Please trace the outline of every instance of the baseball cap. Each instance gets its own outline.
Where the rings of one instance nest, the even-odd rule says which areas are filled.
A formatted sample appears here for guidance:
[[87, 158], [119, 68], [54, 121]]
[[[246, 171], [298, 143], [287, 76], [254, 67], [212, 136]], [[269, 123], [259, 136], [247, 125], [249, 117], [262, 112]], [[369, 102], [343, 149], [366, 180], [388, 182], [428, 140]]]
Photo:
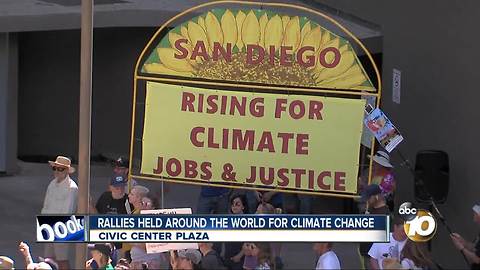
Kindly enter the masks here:
[[14, 261], [10, 258], [6, 256], [0, 256], [0, 269], [14, 269]]
[[380, 186], [376, 184], [371, 184], [367, 186], [362, 193], [361, 200], [363, 201], [367, 201], [371, 196], [375, 196], [376, 195], [381, 194], [382, 191], [381, 190]]
[[184, 250], [179, 250], [177, 251], [178, 257], [189, 259], [193, 264], [198, 264], [201, 260], [202, 256], [200, 252], [198, 250], [194, 249], [188, 249]]
[[121, 175], [115, 175], [111, 178], [110, 185], [115, 186], [124, 186], [126, 185], [128, 180], [125, 176]]
[[113, 165], [119, 167], [125, 168], [129, 168], [129, 160], [126, 158], [122, 157], [118, 157], [114, 162]]
[[98, 243], [96, 244], [88, 244], [88, 249], [91, 250], [96, 250], [109, 257], [112, 251], [111, 245], [107, 243]]

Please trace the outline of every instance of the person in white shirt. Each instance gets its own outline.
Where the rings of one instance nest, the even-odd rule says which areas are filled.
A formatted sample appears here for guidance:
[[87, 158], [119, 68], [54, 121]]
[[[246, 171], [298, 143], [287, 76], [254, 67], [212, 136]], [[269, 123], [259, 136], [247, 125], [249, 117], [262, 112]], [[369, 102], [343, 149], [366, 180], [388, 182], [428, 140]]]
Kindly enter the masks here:
[[374, 243], [367, 254], [370, 256], [370, 265], [371, 269], [384, 269], [383, 264], [383, 260], [387, 258], [391, 258], [399, 262], [400, 260], [400, 255], [408, 239], [406, 234], [404, 230], [404, 221], [399, 217], [395, 217], [393, 220], [393, 233], [390, 234], [390, 243]]
[[313, 245], [313, 249], [318, 256], [319, 256], [318, 260], [316, 264], [316, 270], [321, 269], [341, 269], [340, 263], [338, 258], [334, 251], [332, 251], [333, 243], [314, 243]]
[[[74, 173], [75, 169], [71, 165], [71, 160], [63, 156], [58, 156], [55, 161], [48, 161], [53, 171], [54, 178], [48, 186], [41, 214], [72, 214], [76, 213], [78, 190], [77, 184], [70, 178], [70, 174]], [[68, 258], [68, 244], [56, 243], [47, 243], [45, 247], [45, 257], [56, 260], [60, 269], [70, 269]]]

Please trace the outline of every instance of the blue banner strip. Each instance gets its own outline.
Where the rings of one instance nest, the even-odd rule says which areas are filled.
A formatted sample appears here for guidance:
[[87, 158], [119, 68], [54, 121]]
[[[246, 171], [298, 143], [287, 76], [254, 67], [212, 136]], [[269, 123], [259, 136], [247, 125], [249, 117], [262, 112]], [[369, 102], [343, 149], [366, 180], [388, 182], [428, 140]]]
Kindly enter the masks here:
[[117, 215], [89, 216], [89, 230], [97, 230], [175, 230], [255, 230], [259, 229], [270, 230], [361, 230], [388, 230], [388, 216], [382, 215]]

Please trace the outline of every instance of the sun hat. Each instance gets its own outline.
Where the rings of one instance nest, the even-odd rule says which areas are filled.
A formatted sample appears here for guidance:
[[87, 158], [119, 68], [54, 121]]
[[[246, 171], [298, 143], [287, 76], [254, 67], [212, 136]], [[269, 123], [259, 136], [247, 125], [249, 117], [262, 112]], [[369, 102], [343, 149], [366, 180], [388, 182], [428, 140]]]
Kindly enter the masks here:
[[377, 151], [375, 155], [373, 157], [373, 161], [374, 161], [384, 167], [391, 168], [395, 167], [390, 163], [390, 159], [389, 154], [383, 151]]
[[66, 168], [68, 169], [68, 173], [71, 174], [75, 172], [75, 168], [71, 166], [71, 161], [69, 158], [62, 156], [57, 156], [56, 160], [54, 161], [48, 161], [51, 167], [57, 167]]
[[178, 257], [183, 258], [189, 259], [193, 264], [198, 264], [201, 260], [202, 256], [200, 252], [198, 250], [194, 249], [187, 249], [185, 250], [179, 250], [177, 251]]
[[480, 203], [475, 204], [472, 208], [472, 209], [476, 214], [480, 215]]
[[6, 256], [0, 256], [0, 269], [14, 269], [14, 261], [10, 258]]

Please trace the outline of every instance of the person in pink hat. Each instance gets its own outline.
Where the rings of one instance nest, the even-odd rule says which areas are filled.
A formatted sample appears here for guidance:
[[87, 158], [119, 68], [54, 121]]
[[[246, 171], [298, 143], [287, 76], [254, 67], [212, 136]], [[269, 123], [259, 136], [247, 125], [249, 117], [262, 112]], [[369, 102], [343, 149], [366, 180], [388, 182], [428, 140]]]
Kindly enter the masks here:
[[[62, 156], [58, 156], [55, 161], [49, 161], [49, 164], [53, 172], [54, 178], [49, 184], [47, 189], [41, 214], [73, 214], [76, 212], [78, 191], [78, 185], [71, 179], [70, 174], [74, 173], [75, 169], [71, 165], [71, 161], [69, 158]], [[60, 269], [70, 269], [68, 258], [68, 244], [60, 243], [47, 243], [45, 246], [45, 257], [56, 260]]]

